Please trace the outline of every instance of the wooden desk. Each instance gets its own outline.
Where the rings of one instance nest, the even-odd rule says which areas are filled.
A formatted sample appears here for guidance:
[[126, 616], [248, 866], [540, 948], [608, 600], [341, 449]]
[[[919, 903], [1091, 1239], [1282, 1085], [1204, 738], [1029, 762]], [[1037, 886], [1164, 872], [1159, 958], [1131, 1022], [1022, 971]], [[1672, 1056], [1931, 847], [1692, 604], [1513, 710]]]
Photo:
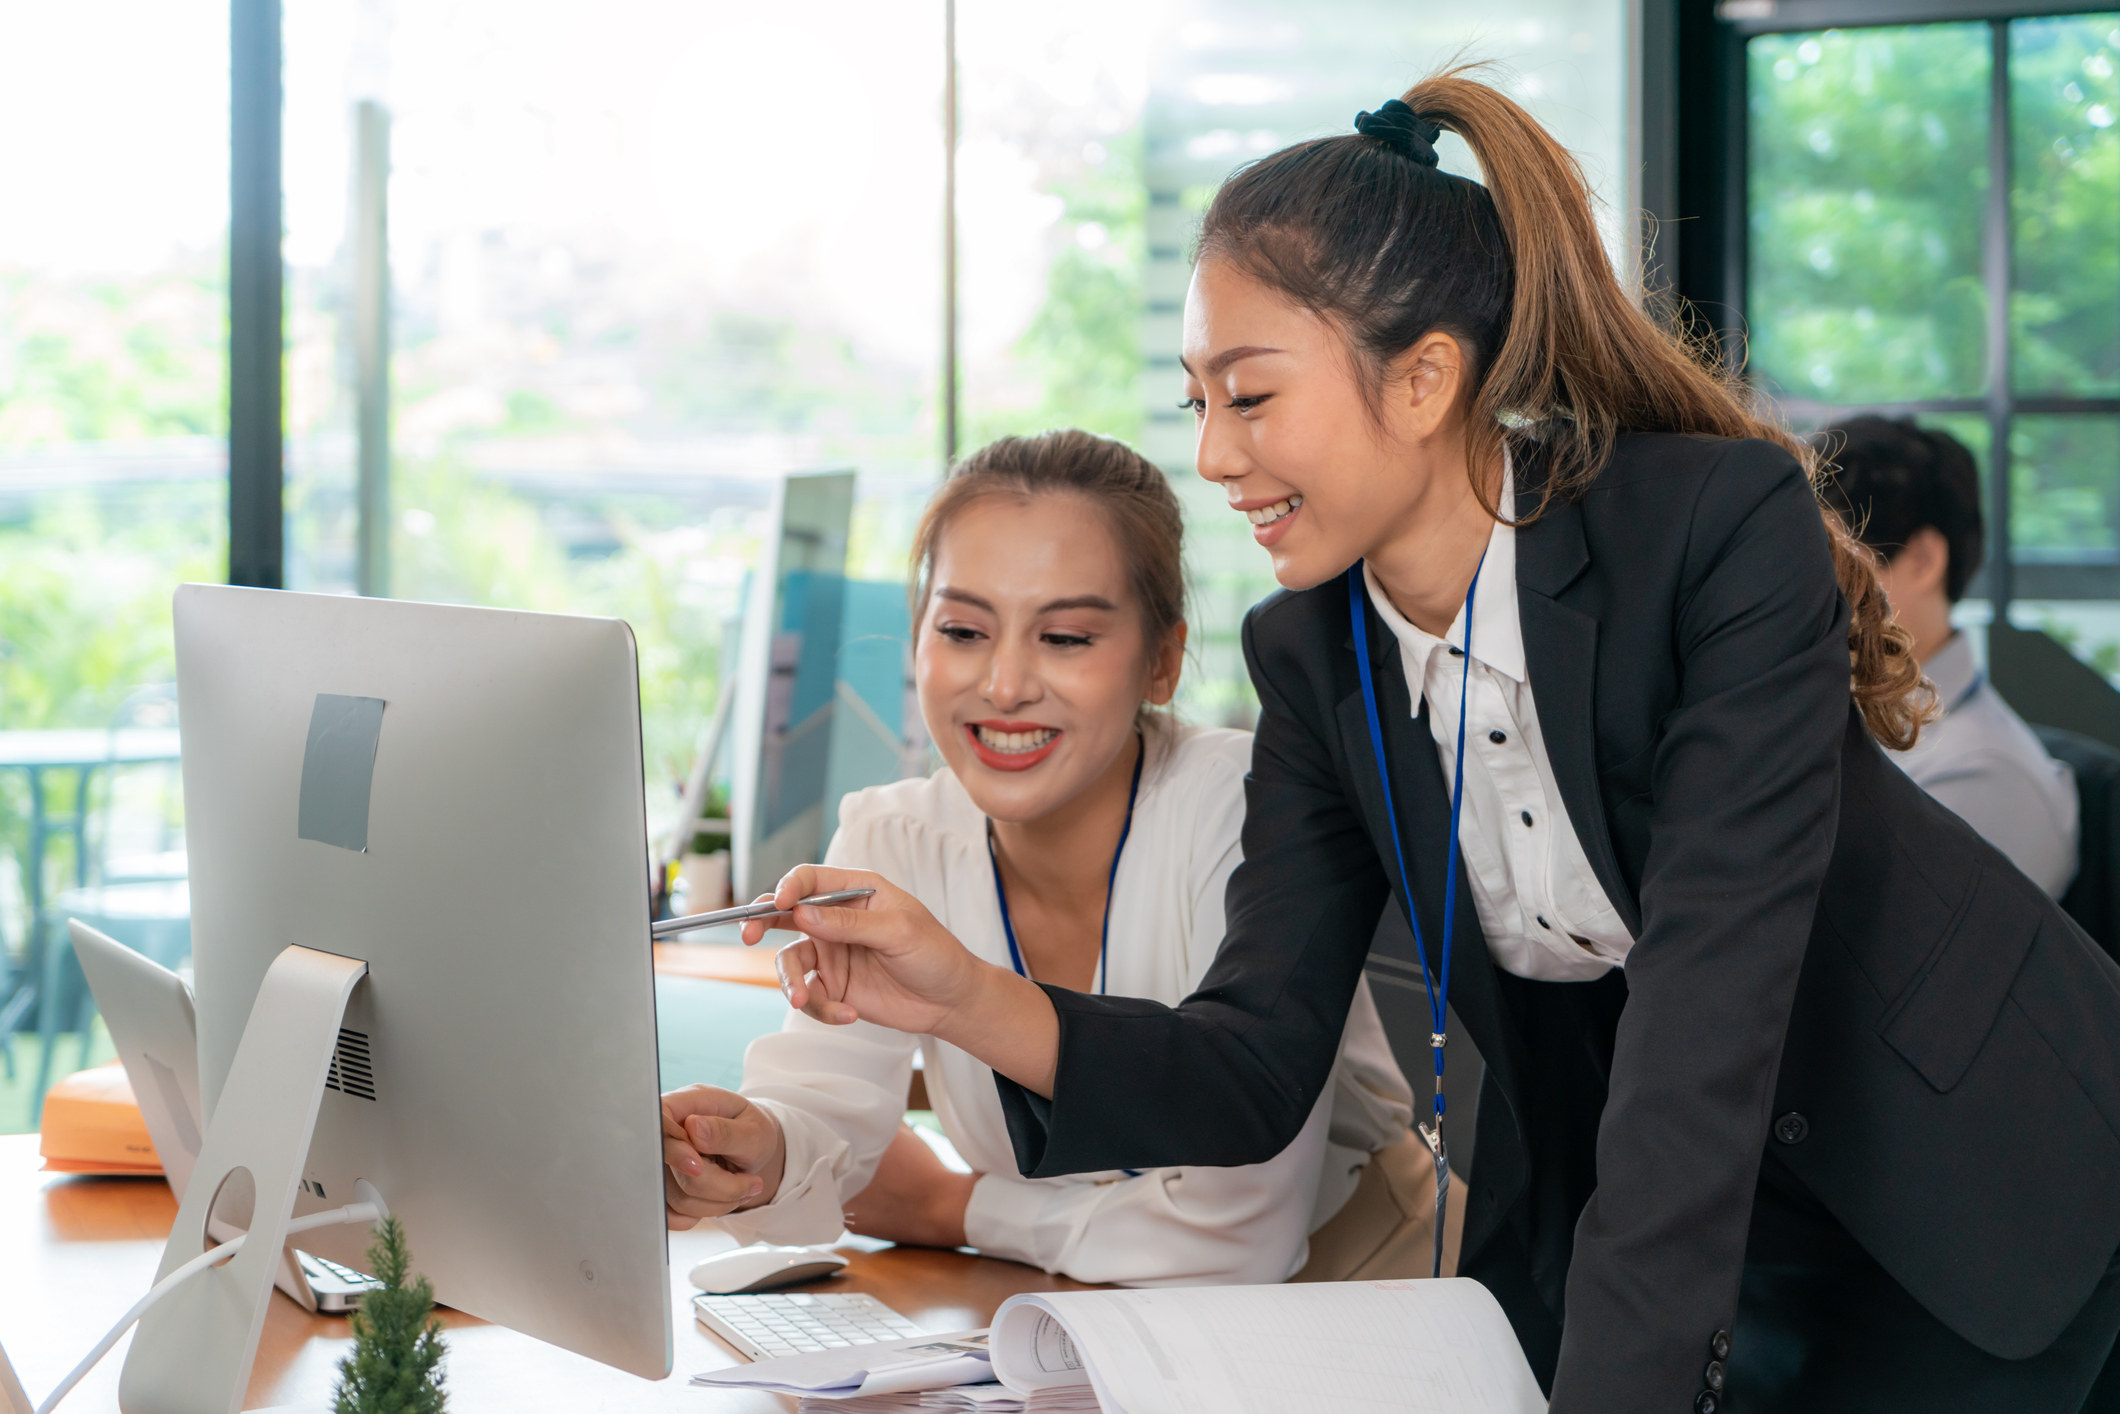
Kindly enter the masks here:
[[774, 962], [778, 947], [793, 939], [793, 933], [777, 936], [769, 934], [767, 940], [754, 947], [746, 948], [740, 945], [653, 943], [654, 969], [659, 974], [692, 977], [746, 984], [778, 990], [779, 981]]
[[[161, 1179], [84, 1179], [39, 1173], [36, 1135], [0, 1137], [0, 1337], [33, 1400], [41, 1400], [150, 1283], [177, 1206]], [[686, 1409], [697, 1414], [788, 1414], [795, 1402], [764, 1393], [690, 1387], [690, 1375], [741, 1361], [691, 1319], [687, 1273], [693, 1262], [733, 1243], [724, 1233], [704, 1231], [671, 1234], [675, 1363], [670, 1379], [647, 1382], [459, 1313], [446, 1312], [450, 1408], [460, 1414]], [[986, 1326], [1005, 1297], [1022, 1291], [1076, 1289], [1081, 1285], [1016, 1264], [959, 1253], [907, 1248], [864, 1252], [847, 1247], [854, 1265], [823, 1289], [869, 1292], [936, 1333]], [[284, 1403], [323, 1410], [351, 1339], [345, 1318], [310, 1316], [274, 1292], [245, 1408]], [[63, 1414], [108, 1414], [116, 1409], [116, 1390], [128, 1339], [60, 1407]]]

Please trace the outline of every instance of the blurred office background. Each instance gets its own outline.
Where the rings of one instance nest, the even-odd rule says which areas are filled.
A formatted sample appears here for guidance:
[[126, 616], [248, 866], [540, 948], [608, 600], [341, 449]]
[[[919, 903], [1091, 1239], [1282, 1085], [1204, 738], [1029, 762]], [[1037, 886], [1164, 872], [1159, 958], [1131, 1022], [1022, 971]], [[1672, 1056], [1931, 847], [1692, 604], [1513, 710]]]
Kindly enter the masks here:
[[1292, 140], [1337, 131], [1452, 55], [1481, 59], [1582, 158], [1616, 264], [1650, 299], [1689, 298], [1704, 336], [1750, 335], [1754, 383], [1800, 426], [1879, 406], [1947, 426], [1984, 460], [1995, 554], [1963, 611], [2043, 631], [2090, 680], [2120, 673], [2120, 14], [1961, 0], [1496, 0], [1474, 7], [1363, 0], [1088, 0], [1058, 8], [991, 0], [821, 0], [796, 11], [720, 0], [292, 0], [0, 0], [0, 1041], [0, 1132], [29, 1126], [34, 1076], [109, 1054], [72, 1034], [39, 1066], [39, 936], [66, 890], [122, 877], [169, 882], [182, 871], [181, 801], [156, 744], [173, 723], [170, 590], [186, 578], [624, 616], [639, 637], [650, 820], [670, 819], [722, 680], [722, 659], [781, 475], [841, 467], [857, 475], [847, 574], [896, 582], [916, 514], [950, 454], [999, 435], [1071, 423], [1134, 441], [1167, 467], [1189, 506], [1196, 648], [1179, 705], [1194, 720], [1248, 724], [1253, 701], [1234, 642], [1241, 613], [1272, 587], [1247, 525], [1195, 478], [1175, 356], [1192, 222], [1231, 168]]

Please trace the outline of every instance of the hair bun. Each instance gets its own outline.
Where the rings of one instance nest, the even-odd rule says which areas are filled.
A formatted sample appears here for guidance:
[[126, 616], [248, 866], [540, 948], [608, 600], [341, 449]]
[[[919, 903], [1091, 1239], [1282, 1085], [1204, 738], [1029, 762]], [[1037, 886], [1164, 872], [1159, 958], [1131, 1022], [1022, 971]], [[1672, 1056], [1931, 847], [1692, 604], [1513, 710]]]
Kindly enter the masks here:
[[1374, 112], [1360, 111], [1354, 121], [1358, 134], [1378, 139], [1423, 166], [1436, 167], [1440, 160], [1433, 144], [1443, 131], [1438, 124], [1423, 118], [1400, 99], [1390, 99]]

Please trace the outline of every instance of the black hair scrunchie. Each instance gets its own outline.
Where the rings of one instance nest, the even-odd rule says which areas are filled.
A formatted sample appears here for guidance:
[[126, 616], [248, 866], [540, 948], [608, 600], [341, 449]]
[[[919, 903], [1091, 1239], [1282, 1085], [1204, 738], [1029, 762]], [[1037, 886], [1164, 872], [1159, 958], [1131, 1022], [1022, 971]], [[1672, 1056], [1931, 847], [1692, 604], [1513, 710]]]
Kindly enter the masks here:
[[1358, 133], [1384, 142], [1398, 152], [1423, 166], [1436, 167], [1440, 161], [1433, 144], [1443, 131], [1439, 125], [1418, 115], [1403, 100], [1391, 99], [1374, 112], [1359, 112], [1354, 123]]

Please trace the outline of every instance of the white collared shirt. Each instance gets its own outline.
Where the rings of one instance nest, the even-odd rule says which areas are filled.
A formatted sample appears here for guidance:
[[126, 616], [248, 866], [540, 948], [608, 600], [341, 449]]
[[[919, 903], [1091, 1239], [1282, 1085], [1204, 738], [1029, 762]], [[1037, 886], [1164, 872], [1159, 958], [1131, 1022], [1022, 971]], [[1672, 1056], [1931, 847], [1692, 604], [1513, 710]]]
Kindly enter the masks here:
[[[1466, 692], [1465, 761], [1460, 846], [1482, 930], [1496, 963], [1517, 976], [1546, 981], [1588, 981], [1623, 963], [1634, 940], [1593, 872], [1559, 792], [1542, 737], [1524, 651], [1517, 596], [1515, 528], [1497, 522], [1479, 572], [1472, 602], [1472, 644], [1470, 661], [1456, 655], [1466, 640], [1463, 608], [1441, 640], [1412, 625], [1392, 604], [1365, 562], [1364, 574], [1371, 605], [1398, 641], [1414, 715], [1425, 698], [1446, 785], [1455, 771], [1461, 682]], [[1498, 508], [1505, 519], [1513, 514], [1513, 486], [1506, 472]], [[1411, 869], [1435, 869], [1440, 861], [1407, 861]]]
[[[861, 1022], [833, 1027], [791, 1011], [781, 1031], [751, 1043], [741, 1091], [779, 1118], [786, 1143], [785, 1177], [773, 1203], [720, 1220], [744, 1242], [831, 1243], [843, 1228], [843, 1205], [868, 1184], [903, 1115], [913, 1056], [921, 1054], [928, 1096], [946, 1136], [979, 1177], [965, 1216], [966, 1238], [979, 1250], [1085, 1280], [1140, 1286], [1282, 1282], [1306, 1260], [1308, 1235], [1345, 1205], [1371, 1152], [1405, 1137], [1414, 1105], [1365, 982], [1355, 993], [1334, 1073], [1297, 1139], [1267, 1163], [1230, 1167], [1176, 1167], [1031, 1179], [1021, 1177], [991, 1069], [954, 1045]], [[1132, 828], [1111, 887], [1107, 992], [1175, 1004], [1195, 989], [1223, 941], [1225, 886], [1240, 857], [1250, 733], [1153, 723]], [[825, 863], [877, 871], [912, 893], [976, 956], [1005, 968], [1010, 962], [986, 841], [986, 818], [946, 767], [929, 776], [848, 794]]]
[[2073, 772], [2048, 754], [2034, 734], [1985, 679], [1964, 633], [1954, 633], [1923, 667], [1946, 710], [1944, 716], [1923, 728], [1915, 747], [1892, 758], [1933, 797], [1960, 816], [2048, 894], [2059, 898], [2076, 873], [2079, 805]]

